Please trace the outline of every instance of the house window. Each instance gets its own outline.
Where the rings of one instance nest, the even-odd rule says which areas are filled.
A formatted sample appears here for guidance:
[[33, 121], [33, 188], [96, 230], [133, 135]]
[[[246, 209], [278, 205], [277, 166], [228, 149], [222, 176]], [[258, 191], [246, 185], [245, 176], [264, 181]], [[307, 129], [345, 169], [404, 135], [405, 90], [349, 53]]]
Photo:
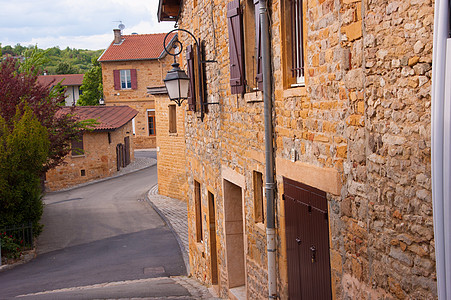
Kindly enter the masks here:
[[263, 78], [262, 76], [261, 53], [261, 39], [260, 16], [259, 9], [260, 5], [259, 0], [248, 0], [245, 2], [244, 13], [244, 39], [246, 42], [244, 46], [245, 58], [245, 74], [246, 92], [250, 92], [262, 89], [262, 82]]
[[120, 70], [121, 90], [122, 89], [131, 89], [131, 79], [130, 70]]
[[196, 240], [197, 242], [201, 242], [203, 241], [202, 234], [202, 220], [201, 199], [201, 192], [200, 183], [196, 181], [194, 181], [194, 196], [196, 227]]
[[84, 134], [79, 134], [79, 136], [75, 139], [71, 141], [71, 156], [80, 156], [84, 155], [83, 135]]
[[115, 90], [137, 89], [137, 70], [135, 69], [125, 69], [123, 70], [115, 70], [113, 71], [114, 81], [114, 86]]
[[287, 75], [289, 85], [294, 86], [301, 86], [305, 84], [304, 69], [305, 65], [304, 56], [304, 28], [303, 23], [304, 19], [303, 6], [304, 5], [303, 0], [287, 0], [285, 3], [285, 18], [286, 22], [285, 29], [285, 36], [287, 52], [286, 57], [288, 74]]
[[169, 133], [177, 133], [177, 120], [176, 109], [176, 105], [169, 105]]
[[254, 202], [254, 217], [255, 223], [264, 223], [264, 213], [263, 182], [263, 178], [262, 173], [255, 171], [253, 171], [253, 180]]
[[259, 0], [247, 0], [243, 2], [244, 8], [241, 8], [239, 0], [234, 0], [228, 3], [227, 10], [229, 41], [230, 69], [230, 82], [232, 94], [244, 93], [262, 89], [262, 83], [261, 44], [260, 13], [259, 12], [260, 5]]
[[152, 136], [156, 135], [156, 131], [155, 116], [155, 111], [147, 111], [148, 116], [148, 130], [149, 136]]

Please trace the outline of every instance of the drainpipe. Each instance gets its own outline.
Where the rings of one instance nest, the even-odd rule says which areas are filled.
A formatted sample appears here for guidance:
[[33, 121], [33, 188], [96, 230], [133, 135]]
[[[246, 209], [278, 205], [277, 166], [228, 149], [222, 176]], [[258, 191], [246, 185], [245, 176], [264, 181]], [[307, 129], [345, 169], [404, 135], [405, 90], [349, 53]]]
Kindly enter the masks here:
[[[449, 149], [450, 145], [449, 116], [444, 113], [445, 109], [449, 109], [449, 103], [445, 103], [450, 97], [449, 93], [445, 92], [446, 87], [447, 64], [449, 64], [451, 59], [451, 51], [447, 52], [447, 38], [449, 38], [449, 1], [445, 0], [435, 1], [433, 54], [432, 83], [431, 95], [432, 131], [431, 139], [432, 143], [431, 159], [432, 165], [432, 185], [434, 230], [438, 299], [451, 299], [451, 265], [449, 252], [451, 248], [450, 241], [451, 238], [449, 218], [450, 214], [449, 199], [451, 191], [448, 182], [450, 177], [449, 170], [450, 166], [449, 153], [443, 149]], [[448, 47], [451, 47], [449, 42]]]
[[269, 28], [267, 4], [266, 0], [260, 0], [259, 12], [261, 31], [262, 64], [263, 76], [264, 119], [265, 135], [265, 148], [266, 180], [265, 191], [267, 202], [266, 214], [267, 226], [266, 230], [267, 240], [268, 277], [268, 299], [277, 299], [276, 263], [275, 223], [275, 208], [274, 203], [275, 185], [274, 178], [273, 139], [272, 116], [272, 89], [270, 55]]

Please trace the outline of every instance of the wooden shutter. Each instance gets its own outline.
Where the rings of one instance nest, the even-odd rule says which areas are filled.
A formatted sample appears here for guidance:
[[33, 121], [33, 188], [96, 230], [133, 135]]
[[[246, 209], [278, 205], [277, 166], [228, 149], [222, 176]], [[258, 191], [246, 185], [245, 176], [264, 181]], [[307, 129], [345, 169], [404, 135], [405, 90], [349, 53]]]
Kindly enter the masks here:
[[230, 66], [230, 76], [231, 94], [243, 94], [245, 91], [244, 64], [244, 50], [242, 20], [242, 14], [239, 0], [234, 0], [228, 3], [227, 8], [228, 29], [229, 35], [229, 44]]
[[257, 71], [256, 80], [258, 89], [261, 90], [263, 89], [263, 83], [262, 64], [262, 50], [261, 43], [262, 45], [261, 36], [260, 14], [259, 10], [260, 6], [259, 0], [254, 0], [255, 10], [256, 40], [256, 45], [257, 49], [256, 54]]
[[188, 109], [191, 111], [196, 111], [196, 100], [195, 79], [195, 69], [194, 58], [193, 45], [188, 45], [186, 51], [187, 67], [188, 71], [188, 75], [190, 79], [189, 87], [188, 100]]
[[131, 88], [133, 89], [137, 89], [137, 71], [136, 69], [132, 69], [130, 70], [131, 82]]
[[113, 70], [114, 82], [114, 89], [116, 90], [120, 90], [121, 88], [121, 87], [120, 70]]

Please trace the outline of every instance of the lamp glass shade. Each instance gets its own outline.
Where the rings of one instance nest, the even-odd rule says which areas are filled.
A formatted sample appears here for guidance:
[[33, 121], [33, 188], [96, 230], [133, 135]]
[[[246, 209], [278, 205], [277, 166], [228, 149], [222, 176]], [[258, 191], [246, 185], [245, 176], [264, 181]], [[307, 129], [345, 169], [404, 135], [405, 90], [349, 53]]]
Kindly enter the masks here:
[[168, 95], [171, 100], [180, 99], [185, 99], [188, 97], [189, 79], [190, 78], [184, 79], [179, 78], [179, 79], [172, 80], [168, 81], [165, 81], [166, 88], [168, 92]]
[[184, 99], [188, 98], [189, 78], [184, 71], [180, 69], [178, 63], [173, 63], [173, 69], [168, 72], [166, 77], [164, 81], [170, 100], [175, 100]]

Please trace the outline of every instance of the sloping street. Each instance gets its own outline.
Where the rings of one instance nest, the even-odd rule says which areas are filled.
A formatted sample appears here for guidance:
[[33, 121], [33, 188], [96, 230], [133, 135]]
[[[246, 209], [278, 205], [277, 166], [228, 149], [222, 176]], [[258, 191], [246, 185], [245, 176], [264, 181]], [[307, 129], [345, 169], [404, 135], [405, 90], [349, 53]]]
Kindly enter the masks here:
[[180, 299], [196, 299], [195, 284], [185, 277], [186, 272], [179, 246], [173, 234], [160, 217], [145, 200], [145, 193], [158, 182], [156, 165], [146, 169], [119, 177], [68, 191], [48, 194], [45, 198], [45, 209], [43, 218], [44, 230], [38, 241], [38, 257], [30, 262], [0, 273], [0, 299], [8, 299], [18, 297], [29, 299], [52, 299], [133, 298], [176, 297]]

